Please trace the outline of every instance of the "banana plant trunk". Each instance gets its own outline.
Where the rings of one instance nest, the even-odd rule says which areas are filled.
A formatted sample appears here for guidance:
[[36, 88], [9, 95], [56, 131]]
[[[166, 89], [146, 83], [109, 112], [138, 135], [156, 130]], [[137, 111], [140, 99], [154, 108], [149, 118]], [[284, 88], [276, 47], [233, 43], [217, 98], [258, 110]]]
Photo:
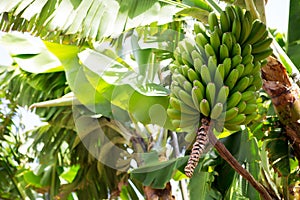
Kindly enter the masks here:
[[300, 100], [299, 98], [300, 90], [297, 84], [293, 84], [287, 73], [285, 68], [278, 60], [273, 57], [269, 57], [267, 65], [262, 68], [263, 88], [268, 94], [271, 98], [273, 105], [278, 116], [281, 122], [285, 127], [288, 138], [293, 147], [296, 156], [299, 161], [300, 157]]

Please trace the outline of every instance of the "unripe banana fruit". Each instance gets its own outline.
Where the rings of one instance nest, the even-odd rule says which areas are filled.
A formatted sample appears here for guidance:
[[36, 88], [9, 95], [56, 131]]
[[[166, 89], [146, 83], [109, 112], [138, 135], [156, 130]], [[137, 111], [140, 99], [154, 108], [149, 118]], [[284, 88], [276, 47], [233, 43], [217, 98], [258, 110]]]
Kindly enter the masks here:
[[[182, 131], [187, 131], [192, 132], [197, 130], [196, 139], [189, 162], [189, 166], [186, 167], [186, 175], [191, 176], [195, 166], [190, 166], [197, 163], [201, 154], [205, 147], [207, 140], [207, 132], [215, 128], [219, 132], [223, 130], [218, 125], [223, 123], [225, 128], [231, 131], [237, 131], [241, 125], [247, 125], [256, 115], [256, 91], [261, 88], [262, 80], [260, 74], [260, 69], [265, 63], [265, 58], [272, 54], [272, 50], [270, 46], [272, 39], [268, 38], [268, 32], [265, 25], [257, 19], [253, 21], [250, 12], [243, 10], [239, 7], [228, 6], [221, 13], [219, 18], [215, 13], [211, 12], [208, 17], [208, 31], [203, 24], [196, 24], [194, 30], [196, 35], [194, 39], [185, 39], [179, 43], [174, 53], [175, 62], [170, 67], [172, 74], [172, 78], [170, 100], [170, 105], [167, 112], [174, 126]], [[197, 141], [202, 138], [203, 141]]]

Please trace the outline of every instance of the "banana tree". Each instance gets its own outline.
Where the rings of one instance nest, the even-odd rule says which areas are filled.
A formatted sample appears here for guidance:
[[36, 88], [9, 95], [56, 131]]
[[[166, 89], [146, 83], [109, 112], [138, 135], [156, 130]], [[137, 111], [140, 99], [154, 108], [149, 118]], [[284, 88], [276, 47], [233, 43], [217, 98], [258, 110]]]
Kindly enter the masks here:
[[[126, 199], [155, 198], [172, 199], [172, 189], [178, 181], [183, 199], [235, 199], [239, 198], [258, 199], [287, 199], [297, 195], [297, 185], [299, 177], [297, 139], [292, 126], [283, 122], [282, 114], [275, 103], [266, 86], [262, 89], [260, 70], [263, 65], [263, 78], [267, 81], [277, 81], [267, 79], [269, 72], [265, 68], [271, 64], [264, 59], [272, 53], [268, 47], [272, 41], [273, 53], [290, 74], [299, 72], [274, 38], [276, 33], [267, 30], [264, 24], [264, 1], [225, 1], [231, 5], [224, 9], [215, 1], [174, 1], [164, 0], [142, 1], [105, 1], [99, 0], [25, 1], [0, 1], [0, 28], [4, 31], [0, 38], [0, 49], [3, 54], [1, 76], [5, 78], [1, 85], [2, 97], [10, 100], [12, 105], [30, 106], [46, 123], [25, 134], [26, 139], [33, 139], [27, 154], [21, 156], [19, 160], [35, 163], [36, 167], [8, 162], [2, 158], [6, 170], [15, 170], [9, 177], [18, 198], [75, 199], [94, 199], [117, 198]], [[297, 66], [297, 46], [292, 42], [297, 40], [297, 34], [289, 32], [289, 41], [285, 43], [288, 54]], [[28, 186], [22, 191], [16, 180]], [[242, 82], [235, 83], [246, 70]], [[290, 8], [290, 14], [296, 13], [296, 6]], [[298, 22], [290, 19], [290, 27]], [[17, 147], [11, 153], [20, 154]], [[211, 102], [216, 98], [216, 105]], [[212, 146], [207, 146], [209, 140]]]

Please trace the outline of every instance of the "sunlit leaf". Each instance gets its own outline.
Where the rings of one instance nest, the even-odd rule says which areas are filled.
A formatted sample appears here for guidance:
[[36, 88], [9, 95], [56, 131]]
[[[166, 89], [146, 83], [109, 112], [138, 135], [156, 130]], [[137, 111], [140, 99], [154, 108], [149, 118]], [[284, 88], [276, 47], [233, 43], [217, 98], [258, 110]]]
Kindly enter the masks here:
[[199, 20], [199, 21], [203, 22], [207, 22], [208, 18], [208, 16], [209, 12], [205, 10], [195, 7], [190, 7], [192, 8], [187, 8], [183, 10], [182, 10], [179, 12], [175, 14], [183, 16], [189, 16]]
[[[76, 0], [55, 0], [51, 1], [41, 0], [23, 1], [13, 0], [15, 1], [1, 2], [0, 15], [4, 12], [8, 12], [9, 17], [6, 17], [6, 23], [3, 28], [4, 29], [8, 27], [12, 24], [26, 19], [27, 23], [14, 24], [14, 28], [20, 29], [21, 24], [23, 29], [36, 32], [40, 35], [49, 37], [57, 40], [60, 32], [73, 35], [79, 34], [80, 38], [101, 40], [104, 37], [120, 35], [124, 30], [128, 30], [132, 28], [157, 22], [161, 24], [167, 23], [173, 21], [173, 15], [181, 9], [180, 7], [159, 2], [158, 0], [133, 0], [125, 1], [113, 0], [109, 1], [99, 0], [86, 0], [82, 1]], [[76, 38], [72, 37], [71, 42]], [[39, 25], [34, 27], [32, 24]], [[1, 18], [2, 21], [5, 17]]]
[[[113, 104], [123, 109], [128, 110], [135, 119], [136, 120], [146, 124], [151, 123], [158, 123], [169, 128], [171, 124], [166, 113], [166, 109], [168, 106], [168, 90], [157, 84], [149, 82], [134, 71], [114, 60], [102, 54], [92, 50], [85, 50], [79, 54], [80, 59], [86, 67], [84, 70], [87, 79], [94, 88]], [[162, 116], [162, 120], [155, 120], [156, 116]]]
[[13, 60], [9, 53], [7, 49], [6, 49], [0, 45], [0, 53], [1, 57], [0, 66], [0, 73], [3, 72], [1, 71], [7, 69], [5, 68], [11, 66], [13, 64]]
[[39, 176], [35, 175], [32, 171], [29, 171], [25, 172], [23, 176], [24, 176], [24, 178], [27, 183], [32, 185], [36, 187], [42, 187], [41, 182], [41, 176]]
[[211, 12], [213, 10], [212, 8], [206, 1], [202, 0], [183, 0], [183, 3], [192, 7], [197, 7], [204, 10]]
[[71, 182], [72, 182], [77, 174], [78, 171], [80, 167], [77, 165], [73, 165], [75, 166], [71, 166], [68, 170], [63, 172], [60, 176], [62, 178], [70, 183]]
[[62, 71], [63, 69], [59, 60], [50, 52], [47, 49], [41, 40], [37, 38], [25, 34], [17, 33], [8, 33], [3, 35], [0, 39], [0, 44], [8, 51], [19, 66], [24, 70], [33, 73], [46, 73], [51, 72]]

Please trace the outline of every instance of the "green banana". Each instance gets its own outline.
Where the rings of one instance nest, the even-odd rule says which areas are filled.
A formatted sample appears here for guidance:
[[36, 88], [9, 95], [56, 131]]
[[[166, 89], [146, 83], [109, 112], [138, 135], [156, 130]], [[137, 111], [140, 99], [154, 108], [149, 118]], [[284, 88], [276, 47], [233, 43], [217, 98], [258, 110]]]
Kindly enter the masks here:
[[237, 19], [238, 17], [241, 22], [244, 16], [244, 13], [242, 9], [238, 6], [234, 6], [234, 8], [233, 6], [235, 13]]
[[198, 33], [195, 38], [195, 41], [198, 46], [202, 46], [203, 48], [207, 43], [208, 45], [209, 41], [206, 36], [202, 33]]
[[252, 75], [250, 75], [248, 76], [249, 80], [249, 86], [252, 85], [254, 78], [254, 76]]
[[257, 53], [253, 54], [254, 58], [254, 62], [262, 60], [266, 58], [271, 55], [272, 55], [273, 51], [271, 48], [267, 48], [269, 49], [266, 49], [262, 51], [259, 53]]
[[191, 57], [190, 57], [189, 53], [188, 53], [185, 51], [181, 53], [182, 60], [183, 64], [187, 65], [188, 67], [192, 67], [193, 66], [193, 62]]
[[178, 44], [177, 48], [178, 46], [178, 51], [181, 55], [183, 52], [186, 52], [186, 49], [184, 45], [183, 41], [179, 43]]
[[208, 58], [208, 62], [207, 66], [209, 70], [211, 78], [212, 77], [214, 77], [214, 75], [217, 69], [217, 60], [215, 56], [211, 56]]
[[244, 66], [243, 64], [239, 64], [235, 69], [237, 69], [239, 74], [239, 78], [243, 76], [245, 67]]
[[200, 59], [200, 61], [203, 61], [203, 57], [201, 55], [197, 50], [193, 50], [191, 53], [191, 56], [194, 62], [195, 62], [195, 59]]
[[212, 32], [210, 36], [210, 43], [213, 48], [216, 55], [218, 54], [219, 48], [219, 47], [221, 43], [218, 32], [216, 31], [218, 30], [216, 30]]
[[184, 76], [180, 73], [174, 73], [172, 77], [174, 81], [178, 83], [179, 86], [181, 86], [180, 83], [184, 83], [182, 82], [187, 81], [186, 77]]
[[195, 43], [193, 39], [188, 37], [183, 40], [185, 47], [186, 51], [189, 53], [191, 53], [194, 49], [195, 51], [195, 46], [194, 45]]
[[224, 75], [224, 79], [228, 76], [231, 69], [231, 65], [232, 67], [231, 62], [232, 64], [231, 58], [225, 58], [223, 62], [224, 67], [225, 71]]
[[192, 89], [191, 93], [193, 102], [195, 107], [198, 111], [200, 111], [199, 104], [200, 106], [200, 102], [204, 97], [203, 93], [199, 87], [195, 86]]
[[170, 105], [174, 108], [178, 110], [181, 110], [181, 101], [174, 97], [170, 97]]
[[238, 44], [240, 43], [235, 43], [232, 48], [232, 54], [231, 52], [232, 57], [236, 55], [241, 55], [242, 50], [240, 45]]
[[232, 87], [233, 89], [238, 79], [239, 75], [239, 73], [237, 69], [232, 69], [230, 73], [224, 83], [224, 85], [228, 86], [231, 91]]
[[253, 77], [253, 80], [252, 85], [253, 85], [257, 88], [255, 89], [260, 89], [261, 88], [263, 84], [262, 79], [260, 73], [256, 73]]
[[211, 44], [207, 43], [209, 44], [207, 44], [204, 46], [205, 52], [207, 58], [212, 56], [215, 57], [216, 57], [216, 51], [215, 53], [213, 46], [212, 48]]
[[191, 83], [192, 82], [186, 81], [185, 81], [181, 84], [183, 84], [183, 89], [188, 93], [190, 93], [193, 87]]
[[200, 60], [202, 59], [196, 58], [194, 61], [194, 65], [195, 71], [199, 73], [200, 75], [201, 73], [201, 68], [203, 64], [204, 63]]
[[[252, 98], [246, 101], [247, 104], [256, 104], [257, 102], [257, 98], [255, 97]], [[256, 91], [257, 90], [255, 86], [253, 86], [253, 85], [249, 87], [249, 92], [251, 90], [252, 91]]]
[[221, 63], [222, 64], [219, 64], [217, 68], [217, 72], [215, 73], [219, 72], [217, 73], [220, 74], [221, 77], [223, 82], [224, 82], [225, 76], [225, 65]]
[[242, 60], [242, 62], [245, 66], [246, 65], [253, 62], [254, 58], [254, 56], [250, 54], [245, 56], [244, 56]]
[[189, 76], [187, 76], [191, 83], [192, 82], [195, 80], [200, 80], [200, 78], [198, 74], [191, 68], [188, 69], [188, 74], [187, 75]]
[[226, 122], [224, 126], [227, 130], [232, 131], [239, 131], [241, 129], [240, 125], [228, 124]]
[[238, 91], [236, 92], [235, 92], [228, 97], [227, 104], [227, 110], [236, 106], [237, 106], [241, 99], [242, 95], [242, 93]]
[[193, 115], [198, 113], [198, 111], [193, 108], [192, 108], [185, 104], [181, 101], [178, 99], [174, 97], [170, 97], [170, 104], [173, 108], [178, 110], [182, 112], [183, 113]]
[[241, 100], [246, 101], [246, 102], [254, 98], [256, 98], [256, 92], [255, 92], [251, 90], [247, 91], [249, 90], [245, 91], [242, 93], [242, 95]]
[[219, 88], [224, 85], [224, 81], [225, 69], [223, 64], [219, 64], [216, 71], [215, 72], [214, 77], [214, 81], [215, 85]]
[[257, 104], [247, 104], [247, 106], [244, 111], [243, 113], [246, 114], [251, 114], [255, 112], [256, 112], [257, 108]]
[[236, 107], [234, 107], [230, 108], [230, 109], [226, 111], [225, 116], [225, 122], [230, 120], [234, 118], [238, 115], [239, 111], [240, 110]]
[[206, 65], [202, 65], [201, 68], [201, 72], [200, 76], [201, 74], [201, 78], [204, 82], [206, 86], [209, 82], [210, 82], [212, 81], [210, 73], [208, 67]]
[[250, 44], [245, 44], [242, 49], [242, 57], [244, 57], [251, 54], [252, 50], [252, 45]]
[[260, 62], [259, 61], [255, 61], [254, 64], [254, 66], [251, 74], [254, 74], [252, 75], [259, 73], [261, 73], [261, 68], [262, 66]]
[[230, 32], [225, 32], [224, 34], [223, 32], [222, 39], [222, 44], [225, 44], [227, 47], [229, 51], [230, 52], [231, 52], [233, 44], [234, 44], [233, 41], [232, 33]]
[[218, 93], [216, 100], [217, 103], [220, 103], [225, 104], [227, 100], [227, 98], [229, 94], [229, 90], [228, 86], [225, 86], [225, 85], [221, 87]]
[[242, 27], [241, 28], [240, 40], [239, 40], [242, 45], [247, 39], [251, 32], [251, 25], [252, 21], [251, 23], [246, 16], [246, 13], [250, 11], [246, 11], [246, 12], [241, 22]]
[[232, 32], [234, 35], [237, 41], [239, 41], [241, 32], [241, 24], [240, 19], [236, 17], [233, 21], [232, 28]]
[[206, 98], [210, 104], [211, 109], [214, 105], [216, 93], [216, 87], [214, 83], [213, 82], [209, 82], [211, 83], [208, 83], [206, 87], [205, 94]]
[[235, 55], [232, 59], [232, 67], [234, 68], [238, 65], [242, 63], [242, 61], [243, 57], [240, 55]]
[[248, 39], [244, 42], [246, 43], [253, 44], [257, 42], [258, 41], [260, 41], [265, 38], [263, 38], [265, 34], [266, 30], [266, 25], [260, 21], [258, 20], [254, 20], [256, 21], [253, 21], [252, 25], [251, 34], [250, 32]]
[[184, 77], [188, 77], [188, 71], [190, 68], [190, 67], [186, 65], [183, 65], [179, 68], [181, 73]]
[[261, 61], [260, 60], [261, 66], [262, 67], [263, 67], [267, 65], [268, 61], [265, 59]]
[[263, 51], [269, 47], [273, 40], [272, 38], [267, 38], [267, 39], [260, 41], [254, 44], [253, 43], [252, 49], [252, 53], [254, 54], [263, 52]]
[[243, 76], [246, 76], [252, 73], [254, 66], [254, 64], [252, 63], [248, 63], [248, 64], [244, 66]]
[[210, 107], [209, 103], [206, 99], [202, 99], [202, 101], [200, 103], [200, 110], [203, 115], [207, 117], [210, 115]]
[[172, 81], [171, 88], [172, 94], [175, 95], [178, 99], [179, 97], [179, 91], [183, 90], [182, 89], [179, 85], [177, 85], [173, 82]]
[[176, 62], [180, 63], [178, 64], [182, 64], [182, 62], [181, 55], [179, 47], [176, 47], [174, 53], [174, 57], [176, 60]]
[[203, 97], [205, 94], [205, 88], [203, 84], [198, 80], [194, 80], [196, 81], [193, 81], [193, 86], [194, 86], [198, 87], [201, 91]]
[[185, 90], [180, 90], [178, 93], [179, 99], [186, 104], [191, 107], [194, 108], [194, 105], [191, 95], [184, 91]]
[[225, 11], [229, 18], [229, 22], [230, 20], [231, 22], [235, 19], [236, 15], [235, 17], [235, 12], [232, 6], [227, 6], [226, 8], [225, 6]]
[[240, 101], [238, 105], [237, 105], [239, 112], [240, 113], [244, 113], [245, 114], [243, 111], [246, 109], [247, 105], [248, 104], [244, 101]]
[[255, 112], [249, 115], [246, 115], [246, 120], [245, 118], [244, 124], [247, 125], [248, 124], [252, 121], [257, 117], [257, 113]]
[[219, 26], [219, 25], [218, 21], [217, 16], [214, 12], [210, 12], [208, 16], [208, 22], [210, 31], [214, 31], [215, 26]]
[[168, 67], [172, 74], [177, 70], [177, 65], [176, 65], [173, 63], [171, 63], [171, 65], [170, 63]]
[[223, 33], [220, 27], [219, 26], [215, 26], [214, 31], [216, 31], [218, 34], [220, 38], [221, 38], [221, 37]]
[[228, 58], [229, 56], [229, 51], [226, 45], [225, 44], [221, 44], [220, 46], [219, 53], [220, 57], [219, 55], [220, 61], [221, 62], [223, 62], [225, 58]]
[[247, 10], [244, 15], [245, 18], [248, 19], [248, 20], [252, 26], [252, 24], [253, 20], [251, 12], [248, 10]]
[[167, 111], [168, 116], [172, 119], [181, 119], [181, 112], [179, 110], [171, 108], [168, 108]]
[[232, 119], [225, 122], [227, 123], [224, 124], [237, 125], [241, 125], [244, 121], [246, 119], [246, 115], [242, 113], [239, 114]]
[[235, 92], [238, 91], [243, 92], [249, 85], [249, 77], [246, 76], [237, 81], [236, 85], [231, 89], [231, 92]]
[[210, 118], [213, 119], [218, 119], [220, 116], [223, 110], [223, 104], [221, 103], [217, 103], [212, 109], [210, 114]]
[[221, 11], [220, 16], [220, 26], [223, 33], [226, 32], [230, 31], [231, 27], [230, 20], [228, 16], [225, 11]]
[[194, 23], [194, 31], [196, 34], [201, 33], [205, 35], [206, 35], [206, 29], [202, 23]]

